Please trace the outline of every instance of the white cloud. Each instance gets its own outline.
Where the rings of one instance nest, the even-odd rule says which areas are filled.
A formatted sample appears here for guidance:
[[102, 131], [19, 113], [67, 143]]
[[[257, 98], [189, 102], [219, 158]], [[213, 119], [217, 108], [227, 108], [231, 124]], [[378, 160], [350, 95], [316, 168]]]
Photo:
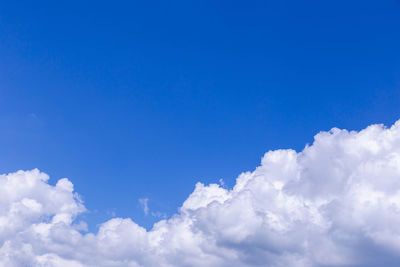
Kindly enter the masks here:
[[139, 201], [140, 204], [146, 216], [147, 216], [149, 212], [148, 201], [150, 199], [146, 198], [140, 198]]
[[[263, 266], [398, 266], [400, 262], [400, 158], [400, 121], [390, 128], [379, 125], [373, 125], [359, 132], [334, 129], [316, 134], [314, 143], [298, 153], [292, 150], [277, 150], [266, 153], [259, 167], [252, 172], [241, 173], [232, 189], [226, 189], [217, 184], [205, 185], [198, 183], [194, 191], [185, 201], [177, 214], [166, 220], [159, 220], [149, 232], [129, 219], [114, 218], [102, 224], [97, 233], [81, 233], [87, 228], [85, 223], [75, 221], [76, 216], [85, 210], [80, 198], [73, 190], [73, 184], [67, 179], [62, 179], [54, 186], [47, 184], [48, 176], [36, 170], [18, 172], [0, 176], [0, 266]], [[147, 201], [142, 200], [145, 213]]]

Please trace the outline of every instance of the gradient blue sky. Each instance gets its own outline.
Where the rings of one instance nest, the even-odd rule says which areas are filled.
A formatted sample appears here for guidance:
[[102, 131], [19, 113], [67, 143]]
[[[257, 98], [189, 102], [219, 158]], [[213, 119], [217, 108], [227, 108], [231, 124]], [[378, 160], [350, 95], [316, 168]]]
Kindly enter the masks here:
[[138, 203], [139, 198], [149, 197], [149, 210], [172, 215], [193, 189], [196, 182], [215, 183], [222, 177], [228, 187], [233, 185], [238, 173], [256, 168], [265, 151], [281, 148], [302, 149], [318, 131], [337, 127], [357, 130], [373, 123], [391, 124], [400, 117], [400, 1], [115, 1], [69, 1], [62, 3], [55, 1], [7, 1], [0, 4], [0, 173], [36, 168], [51, 175], [51, 184], [64, 177], [71, 179], [90, 212], [85, 215], [93, 227], [111, 216], [130, 217], [147, 228], [158, 219], [144, 214]]

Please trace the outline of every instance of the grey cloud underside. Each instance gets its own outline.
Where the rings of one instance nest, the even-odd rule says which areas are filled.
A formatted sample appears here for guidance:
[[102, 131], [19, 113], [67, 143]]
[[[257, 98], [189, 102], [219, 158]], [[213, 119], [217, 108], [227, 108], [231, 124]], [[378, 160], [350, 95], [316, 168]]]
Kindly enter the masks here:
[[389, 129], [381, 125], [372, 125], [359, 132], [335, 129], [317, 134], [313, 144], [297, 154], [294, 150], [279, 150], [267, 152], [263, 158], [260, 166], [252, 172], [245, 172], [238, 177], [234, 188], [226, 189], [216, 184], [205, 185], [198, 183], [194, 191], [183, 204], [178, 213], [168, 219], [157, 222], [149, 232], [129, 219], [115, 218], [102, 224], [97, 233], [85, 233], [86, 223], [75, 221], [75, 217], [86, 210], [69, 179], [62, 179], [54, 186], [47, 184], [48, 176], [36, 170], [18, 172], [0, 176], [0, 266], [331, 266], [400, 266], [400, 120]]

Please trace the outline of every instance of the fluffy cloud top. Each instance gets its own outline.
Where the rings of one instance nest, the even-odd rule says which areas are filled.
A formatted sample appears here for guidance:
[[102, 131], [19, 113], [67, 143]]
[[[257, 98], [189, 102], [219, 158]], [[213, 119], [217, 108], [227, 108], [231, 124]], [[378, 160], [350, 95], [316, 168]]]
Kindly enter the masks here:
[[389, 129], [381, 125], [373, 125], [359, 132], [334, 129], [316, 134], [314, 143], [298, 153], [293, 150], [279, 150], [267, 152], [263, 158], [260, 166], [252, 172], [241, 173], [233, 189], [225, 189], [216, 184], [206, 185], [198, 183], [177, 214], [168, 219], [158, 221], [149, 232], [129, 219], [115, 218], [102, 224], [97, 233], [85, 233], [85, 223], [73, 220], [86, 210], [68, 179], [62, 179], [54, 186], [47, 184], [48, 176], [36, 170], [18, 172], [0, 176], [0, 266], [7, 266], [336, 266], [400, 266], [400, 120]]

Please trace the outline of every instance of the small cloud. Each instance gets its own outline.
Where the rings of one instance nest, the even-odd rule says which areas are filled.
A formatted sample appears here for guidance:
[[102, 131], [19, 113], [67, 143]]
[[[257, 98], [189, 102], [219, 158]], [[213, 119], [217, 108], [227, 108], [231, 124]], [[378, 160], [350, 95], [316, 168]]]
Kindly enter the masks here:
[[160, 212], [156, 211], [158, 212], [151, 212], [151, 214], [153, 217], [165, 219], [167, 218], [167, 215], [164, 213]]
[[143, 209], [145, 215], [147, 216], [149, 212], [148, 201], [150, 199], [146, 198], [140, 198], [139, 201], [140, 204]]
[[36, 119], [38, 118], [36, 114], [34, 113], [30, 113], [28, 116], [31, 118]]
[[223, 179], [221, 178], [220, 177], [219, 182], [222, 188], [223, 187], [225, 186], [225, 183]]

